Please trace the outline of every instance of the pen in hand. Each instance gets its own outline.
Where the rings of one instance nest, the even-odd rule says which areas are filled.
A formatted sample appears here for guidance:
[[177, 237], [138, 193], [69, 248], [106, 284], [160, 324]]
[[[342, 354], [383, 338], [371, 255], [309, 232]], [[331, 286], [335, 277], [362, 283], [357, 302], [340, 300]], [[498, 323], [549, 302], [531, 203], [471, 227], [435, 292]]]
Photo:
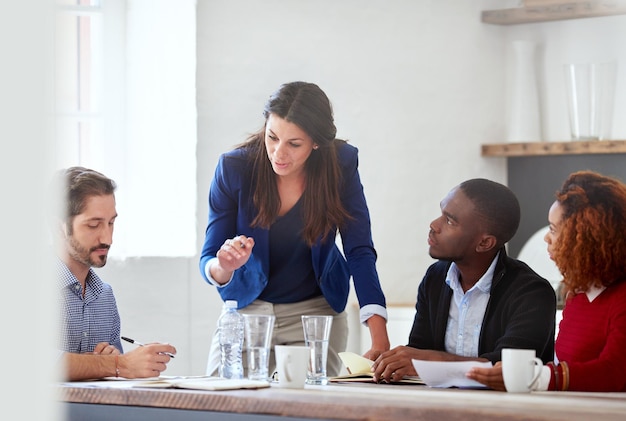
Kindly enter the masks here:
[[[123, 336], [121, 336], [121, 339], [130, 343], [134, 344], [138, 346], [144, 346], [144, 344], [140, 342], [130, 338]], [[175, 358], [176, 357], [172, 354], [168, 352], [163, 353], [165, 354], [171, 357], [171, 358]]]

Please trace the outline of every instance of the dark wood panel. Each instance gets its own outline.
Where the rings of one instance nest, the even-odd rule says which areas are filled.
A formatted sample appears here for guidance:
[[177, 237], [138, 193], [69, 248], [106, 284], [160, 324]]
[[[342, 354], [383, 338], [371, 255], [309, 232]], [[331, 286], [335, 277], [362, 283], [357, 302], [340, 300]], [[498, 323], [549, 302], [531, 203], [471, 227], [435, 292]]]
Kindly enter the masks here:
[[509, 243], [509, 253], [513, 256], [517, 256], [525, 242], [540, 228], [547, 225], [547, 217], [548, 209], [554, 201], [555, 192], [559, 188], [570, 173], [581, 170], [592, 170], [626, 181], [626, 155], [622, 154], [609, 155], [536, 156], [528, 157], [512, 157], [508, 159], [508, 185], [517, 195], [521, 205], [522, 213], [520, 226], [516, 235]]

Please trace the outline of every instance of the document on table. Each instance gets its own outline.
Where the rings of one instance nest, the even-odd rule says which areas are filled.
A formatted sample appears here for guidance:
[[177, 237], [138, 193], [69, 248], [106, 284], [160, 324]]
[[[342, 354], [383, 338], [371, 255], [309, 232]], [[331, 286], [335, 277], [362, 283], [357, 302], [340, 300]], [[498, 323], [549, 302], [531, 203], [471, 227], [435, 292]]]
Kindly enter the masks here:
[[140, 379], [117, 378], [113, 377], [95, 381], [81, 382], [68, 382], [63, 384], [70, 386], [74, 384], [78, 384], [82, 387], [107, 388], [170, 388], [204, 390], [210, 390], [214, 391], [221, 390], [250, 389], [270, 388], [270, 381], [242, 379], [228, 379], [212, 376], [162, 376]]
[[226, 379], [218, 377], [208, 376], [203, 377], [191, 377], [187, 378], [183, 377], [171, 378], [160, 378], [156, 380], [151, 380], [135, 383], [132, 387], [153, 388], [173, 388], [203, 390], [214, 390], [255, 389], [271, 387], [269, 381], [242, 379]]
[[464, 375], [473, 367], [492, 367], [492, 362], [466, 361], [429, 361], [412, 359], [413, 365], [419, 376], [427, 386], [443, 388], [455, 387], [464, 388], [481, 388], [488, 389], [485, 385], [468, 378]]

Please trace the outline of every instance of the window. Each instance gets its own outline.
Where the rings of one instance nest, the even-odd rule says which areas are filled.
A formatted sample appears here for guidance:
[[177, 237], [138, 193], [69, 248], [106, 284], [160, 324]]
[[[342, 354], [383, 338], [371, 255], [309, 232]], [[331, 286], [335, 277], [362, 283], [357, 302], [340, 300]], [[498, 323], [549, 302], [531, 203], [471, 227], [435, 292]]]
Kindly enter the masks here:
[[111, 257], [144, 256], [194, 256], [196, 251], [196, 183], [195, 28], [195, 0], [62, 0], [58, 4], [55, 47], [56, 73], [56, 128], [55, 163], [58, 168], [80, 164], [102, 172], [117, 182], [117, 209], [120, 216], [116, 222], [115, 245], [111, 250]]
[[101, 156], [97, 151], [90, 150], [103, 142], [98, 137], [102, 132], [102, 113], [101, 106], [102, 78], [100, 72], [102, 68], [102, 15], [99, 3], [82, 0], [78, 0], [77, 4], [71, 5], [68, 1], [64, 1], [57, 14], [56, 21], [55, 45], [56, 79], [57, 134], [56, 161], [63, 166], [91, 162], [95, 167], [102, 166], [101, 162], [94, 162], [92, 158]]

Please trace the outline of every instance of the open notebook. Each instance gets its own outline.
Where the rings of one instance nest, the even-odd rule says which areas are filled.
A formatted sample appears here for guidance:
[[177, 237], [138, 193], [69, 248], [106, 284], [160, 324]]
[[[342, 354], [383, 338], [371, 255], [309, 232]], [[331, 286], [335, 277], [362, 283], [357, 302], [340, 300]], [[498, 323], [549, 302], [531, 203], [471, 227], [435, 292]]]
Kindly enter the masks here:
[[[371, 369], [374, 362], [355, 353], [349, 352], [339, 352], [338, 354], [349, 374], [329, 378], [330, 382], [340, 383], [347, 382], [374, 382], [373, 375]], [[392, 384], [411, 384], [424, 385], [424, 382], [417, 376], [405, 376], [402, 380], [392, 382]]]

